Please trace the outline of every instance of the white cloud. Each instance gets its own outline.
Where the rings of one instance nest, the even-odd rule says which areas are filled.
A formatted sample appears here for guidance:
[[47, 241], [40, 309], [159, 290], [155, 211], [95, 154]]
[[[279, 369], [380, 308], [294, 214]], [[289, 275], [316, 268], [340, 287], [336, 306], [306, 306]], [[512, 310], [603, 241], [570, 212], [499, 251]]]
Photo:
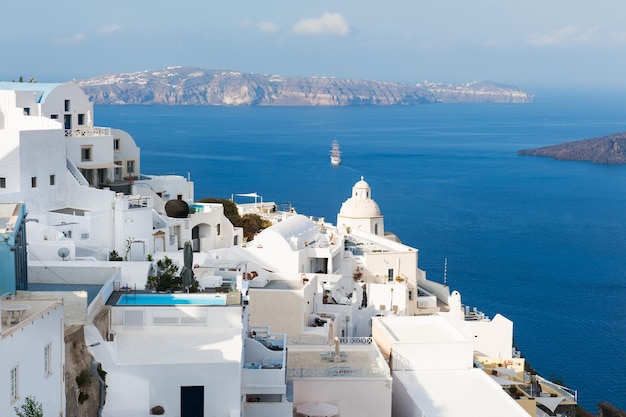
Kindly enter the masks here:
[[254, 22], [249, 19], [244, 19], [239, 22], [239, 27], [243, 28], [247, 28], [254, 27], [259, 31], [265, 33], [273, 33], [278, 32], [279, 28], [278, 24], [270, 21]]
[[73, 35], [65, 37], [59, 37], [51, 39], [51, 43], [59, 45], [73, 45], [82, 43], [85, 39], [85, 35], [82, 33], [74, 33]]
[[584, 28], [573, 26], [568, 26], [548, 32], [544, 34], [534, 34], [529, 37], [528, 42], [529, 44], [537, 46], [554, 45], [561, 45], [584, 44], [589, 43], [594, 40], [598, 31], [598, 27]]
[[344, 18], [338, 13], [331, 13], [327, 12], [318, 18], [312, 18], [302, 19], [292, 27], [293, 32], [300, 34], [315, 35], [321, 35], [328, 34], [344, 36], [350, 34], [350, 27]]
[[259, 30], [260, 31], [264, 33], [274, 33], [278, 31], [279, 27], [276, 23], [272, 22], [266, 21], [264, 22], [259, 22], [255, 25]]
[[626, 43], [626, 31], [623, 31], [619, 32], [614, 32], [609, 34], [609, 38], [612, 42], [622, 44]]
[[98, 34], [103, 35], [109, 34], [117, 31], [121, 30], [121, 26], [118, 24], [108, 24], [110, 25], [105, 25], [98, 28], [97, 31]]

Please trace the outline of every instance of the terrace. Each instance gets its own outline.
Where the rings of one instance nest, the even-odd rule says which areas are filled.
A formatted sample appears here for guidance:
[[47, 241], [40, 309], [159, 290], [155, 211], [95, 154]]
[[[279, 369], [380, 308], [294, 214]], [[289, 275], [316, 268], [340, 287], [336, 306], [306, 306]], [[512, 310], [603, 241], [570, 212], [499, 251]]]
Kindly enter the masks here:
[[61, 299], [20, 299], [5, 300], [4, 298], [0, 303], [1, 319], [1, 338], [7, 337], [42, 317], [48, 312], [60, 307], [63, 303]]

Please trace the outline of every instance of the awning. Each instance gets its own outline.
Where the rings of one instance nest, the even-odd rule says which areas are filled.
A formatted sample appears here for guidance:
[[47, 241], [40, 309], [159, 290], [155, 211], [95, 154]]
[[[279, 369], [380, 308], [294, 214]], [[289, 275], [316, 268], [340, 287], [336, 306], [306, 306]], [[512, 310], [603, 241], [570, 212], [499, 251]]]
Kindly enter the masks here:
[[535, 397], [536, 401], [545, 406], [552, 412], [554, 413], [555, 410], [561, 402], [565, 400], [565, 397], [560, 396], [558, 397], [546, 397], [538, 396], [540, 397]]
[[491, 378], [502, 386], [520, 385], [524, 385], [524, 383], [522, 382], [515, 381], [505, 378], [494, 376], [495, 375], [490, 375]]
[[505, 376], [513, 378], [519, 381], [523, 380], [522, 379], [515, 371], [514, 369], [510, 368], [508, 368], [498, 367], [494, 369], [498, 372], [498, 376]]
[[105, 164], [100, 164], [86, 165], [82, 165], [76, 166], [80, 169], [97, 169], [118, 168], [123, 168], [121, 167], [123, 166], [112, 163], [109, 163]]

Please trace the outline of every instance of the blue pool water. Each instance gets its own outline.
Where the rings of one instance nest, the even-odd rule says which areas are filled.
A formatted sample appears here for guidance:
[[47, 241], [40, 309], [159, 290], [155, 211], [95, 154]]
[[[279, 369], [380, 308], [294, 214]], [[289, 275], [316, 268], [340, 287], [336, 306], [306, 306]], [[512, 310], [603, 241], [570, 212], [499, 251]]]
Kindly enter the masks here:
[[123, 294], [118, 301], [116, 305], [202, 305], [226, 305], [226, 296], [221, 294]]

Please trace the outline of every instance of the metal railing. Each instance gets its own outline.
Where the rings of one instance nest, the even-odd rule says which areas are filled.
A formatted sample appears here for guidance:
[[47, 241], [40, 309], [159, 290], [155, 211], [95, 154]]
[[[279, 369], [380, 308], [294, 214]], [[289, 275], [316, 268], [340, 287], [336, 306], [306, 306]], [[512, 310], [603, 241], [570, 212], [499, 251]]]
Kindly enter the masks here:
[[96, 136], [104, 136], [111, 135], [111, 128], [104, 128], [92, 127], [94, 128], [80, 129], [65, 129], [65, 137], [75, 137]]
[[143, 197], [135, 198], [129, 198], [128, 201], [128, 209], [152, 207], [152, 203], [151, 205], [152, 200], [151, 197], [147, 196], [141, 196]]
[[287, 379], [300, 378], [315, 378], [338, 377], [349, 377], [353, 378], [372, 377], [390, 377], [390, 373], [388, 369], [372, 368], [355, 368], [347, 366], [332, 366], [325, 368], [287, 368], [286, 373]]
[[570, 388], [559, 385], [540, 376], [535, 374], [536, 381], [560, 394], [571, 401], [577, 402], [577, 390], [570, 389]]
[[[326, 337], [321, 335], [307, 335], [303, 336], [295, 336], [289, 338], [289, 343], [293, 344], [302, 345], [323, 345], [327, 344]], [[349, 345], [367, 345], [373, 343], [373, 337], [339, 337], [340, 344]]]

